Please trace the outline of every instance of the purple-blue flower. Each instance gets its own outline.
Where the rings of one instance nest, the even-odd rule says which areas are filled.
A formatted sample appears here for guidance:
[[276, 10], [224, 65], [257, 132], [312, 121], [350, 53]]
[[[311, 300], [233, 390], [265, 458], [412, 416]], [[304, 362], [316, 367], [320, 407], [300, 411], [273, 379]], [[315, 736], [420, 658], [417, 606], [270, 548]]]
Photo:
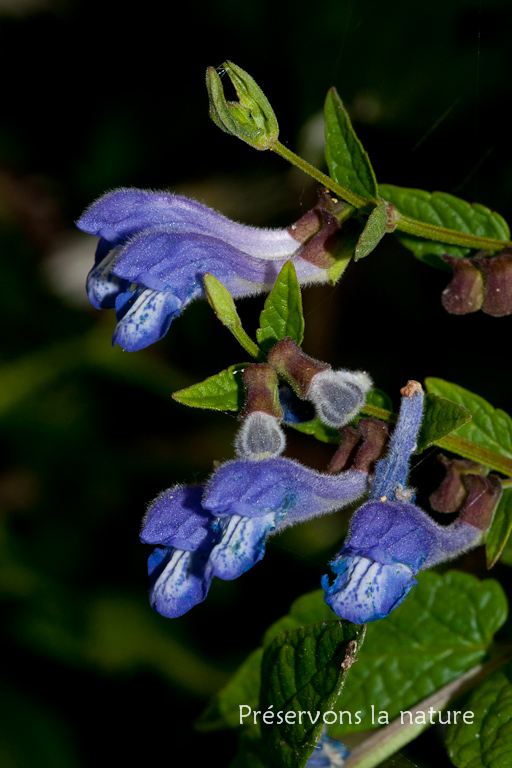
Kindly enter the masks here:
[[406, 488], [410, 457], [416, 446], [416, 441], [421, 422], [424, 395], [420, 385], [415, 382], [410, 382], [402, 391], [404, 395], [397, 424], [390, 441], [388, 453], [377, 465], [369, 499], [357, 510], [352, 519], [348, 536], [342, 549], [330, 565], [337, 577], [330, 587], [328, 576], [322, 577], [322, 585], [326, 593], [325, 600], [335, 613], [342, 618], [360, 624], [385, 617], [404, 600], [411, 589], [417, 582], [414, 577], [419, 571], [451, 558], [482, 541], [482, 531], [462, 517], [447, 526], [438, 525], [421, 509], [413, 503], [413, 492]]
[[[327, 512], [336, 510], [361, 496], [367, 489], [367, 474], [357, 469], [337, 474], [323, 474], [275, 454], [283, 449], [284, 443], [274, 448], [276, 425], [269, 429], [266, 419], [262, 428], [259, 417], [268, 414], [251, 413], [241, 429], [241, 437], [236, 443], [240, 458], [227, 462], [217, 469], [206, 484], [188, 487], [179, 486], [163, 492], [151, 505], [144, 520], [141, 536], [142, 541], [157, 547], [149, 559], [148, 567], [151, 580], [150, 599], [154, 609], [168, 617], [178, 617], [206, 598], [213, 576], [229, 581], [236, 578], [264, 557], [267, 536], [288, 526]], [[257, 430], [256, 447], [248, 432], [247, 425]]]
[[326, 232], [322, 242], [339, 227], [334, 217], [325, 211], [287, 229], [261, 229], [236, 223], [197, 201], [163, 192], [121, 188], [106, 194], [88, 208], [77, 223], [79, 228], [100, 238], [95, 263], [87, 279], [87, 290], [91, 303], [98, 308], [115, 308], [118, 322], [113, 338], [124, 350], [137, 351], [160, 339], [167, 331], [173, 319], [193, 300], [205, 296], [203, 277], [208, 272], [222, 282], [235, 299], [270, 290], [285, 262], [292, 259], [300, 283], [327, 282], [333, 260], [318, 241], [315, 228]]

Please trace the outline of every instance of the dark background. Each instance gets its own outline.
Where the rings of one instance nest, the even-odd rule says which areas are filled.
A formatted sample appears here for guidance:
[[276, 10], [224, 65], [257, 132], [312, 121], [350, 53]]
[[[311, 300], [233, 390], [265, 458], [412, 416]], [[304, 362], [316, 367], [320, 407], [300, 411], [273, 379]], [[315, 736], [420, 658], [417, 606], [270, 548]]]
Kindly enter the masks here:
[[[147, 602], [145, 563], [148, 552], [136, 539], [144, 507], [164, 486], [206, 478], [214, 460], [228, 459], [237, 422], [232, 415], [190, 411], [170, 400], [171, 392], [247, 357], [203, 302], [192, 305], [157, 346], [132, 355], [109, 347], [115, 317], [88, 307], [81, 288], [93, 258], [94, 240], [75, 231], [73, 223], [93, 198], [118, 185], [168, 189], [197, 197], [239, 221], [266, 226], [288, 226], [315, 202], [314, 183], [271, 153], [260, 153], [221, 132], [209, 121], [204, 76], [206, 67], [230, 59], [252, 73], [278, 113], [281, 140], [317, 164], [323, 163], [321, 112], [327, 88], [336, 84], [381, 182], [445, 191], [485, 204], [511, 221], [512, 157], [509, 138], [512, 10], [508, 1], [433, 0], [427, 4], [338, 1], [308, 4], [262, 1], [175, 4], [146, 1], [130, 11], [125, 3], [70, 0], [0, 0], [1, 119], [0, 124], [0, 256], [2, 266], [0, 408], [0, 583], [4, 619], [0, 642], [0, 763], [3, 768], [82, 768], [160, 759], [185, 765], [228, 764], [236, 743], [231, 734], [197, 735], [190, 726], [209, 698], [298, 594], [316, 588], [342, 536], [344, 516], [332, 516], [271, 541], [264, 561], [237, 582], [215, 582], [205, 603], [175, 622], [153, 614]], [[306, 351], [339, 367], [366, 369], [398, 405], [398, 390], [409, 378], [442, 377], [483, 395], [495, 406], [512, 412], [509, 374], [511, 317], [447, 316], [439, 300], [450, 275], [420, 264], [390, 236], [364, 262], [351, 266], [339, 286], [305, 290]], [[333, 449], [291, 434], [289, 454], [323, 469]], [[263, 300], [255, 298], [240, 305], [247, 331], [253, 332]], [[434, 456], [427, 457], [418, 471], [430, 492], [439, 476]], [[483, 560], [477, 553], [470, 565], [480, 573]], [[424, 748], [408, 754], [420, 764]], [[440, 751], [436, 766], [448, 764]]]

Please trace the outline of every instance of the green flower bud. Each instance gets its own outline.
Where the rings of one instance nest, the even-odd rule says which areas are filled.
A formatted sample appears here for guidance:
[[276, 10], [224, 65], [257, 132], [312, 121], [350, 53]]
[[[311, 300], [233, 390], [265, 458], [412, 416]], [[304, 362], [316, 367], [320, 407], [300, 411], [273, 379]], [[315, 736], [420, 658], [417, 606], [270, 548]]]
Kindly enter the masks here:
[[222, 66], [221, 72], [228, 75], [236, 91], [239, 101], [227, 101], [224, 94], [223, 85], [217, 69], [209, 67], [206, 74], [206, 82], [210, 105], [210, 117], [220, 129], [239, 138], [259, 150], [263, 150], [271, 148], [278, 138], [279, 130], [277, 120], [271, 106], [262, 91], [250, 75], [231, 62], [227, 61]]

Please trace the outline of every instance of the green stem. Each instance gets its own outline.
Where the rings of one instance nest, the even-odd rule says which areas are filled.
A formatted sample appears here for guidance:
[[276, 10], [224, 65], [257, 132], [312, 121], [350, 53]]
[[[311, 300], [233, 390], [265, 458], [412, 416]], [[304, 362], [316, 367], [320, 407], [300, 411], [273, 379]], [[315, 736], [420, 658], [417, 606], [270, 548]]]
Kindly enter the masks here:
[[445, 448], [466, 458], [475, 461], [504, 474], [508, 477], [512, 477], [512, 460], [500, 455], [493, 451], [478, 445], [466, 439], [453, 434], [445, 437], [435, 443], [441, 448]]
[[271, 149], [289, 162], [297, 167], [336, 194], [341, 198], [357, 208], [361, 208], [367, 206], [371, 201], [353, 192], [347, 188], [337, 183], [331, 178], [304, 160], [278, 141], [273, 144]]
[[[462, 246], [480, 250], [497, 251], [507, 247], [512, 247], [512, 241], [479, 236], [442, 227], [419, 221], [402, 214], [396, 210], [396, 229], [414, 235], [443, 243]], [[277, 141], [270, 147], [275, 152], [310, 176], [353, 206], [360, 209], [369, 206], [375, 206], [374, 202], [355, 193], [346, 187], [336, 182], [331, 178], [307, 162], [284, 145]]]
[[414, 235], [448, 244], [458, 245], [472, 248], [495, 251], [512, 246], [512, 242], [507, 240], [497, 240], [493, 238], [482, 237], [445, 228], [418, 221], [403, 215], [397, 211], [396, 229]]

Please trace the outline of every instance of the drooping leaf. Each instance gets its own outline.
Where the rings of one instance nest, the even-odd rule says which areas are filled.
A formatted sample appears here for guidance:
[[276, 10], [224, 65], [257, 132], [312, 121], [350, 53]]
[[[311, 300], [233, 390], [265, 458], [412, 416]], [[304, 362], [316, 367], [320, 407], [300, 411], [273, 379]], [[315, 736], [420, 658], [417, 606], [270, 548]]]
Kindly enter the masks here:
[[331, 709], [339, 697], [345, 680], [346, 671], [355, 658], [364, 637], [364, 628], [345, 621], [317, 622], [293, 631], [279, 634], [265, 650], [262, 663], [262, 681], [260, 699], [261, 712], [273, 711], [275, 715], [272, 722], [262, 723], [262, 736], [269, 768], [304, 768], [323, 730], [323, 713]]
[[258, 343], [266, 352], [280, 340], [286, 337], [290, 337], [300, 345], [303, 339], [304, 327], [301, 292], [293, 263], [288, 260], [281, 270], [272, 290], [266, 300], [263, 311], [260, 316], [260, 326], [256, 333]]
[[257, 346], [248, 335], [243, 328], [234, 300], [229, 291], [219, 280], [207, 272], [204, 276], [204, 284], [207, 297], [209, 302], [217, 317], [232, 333], [246, 351], [254, 357], [259, 358], [259, 351]]
[[330, 176], [337, 182], [358, 195], [366, 201], [377, 202], [378, 198], [378, 189], [375, 175], [368, 156], [354, 130], [347, 112], [335, 88], [331, 88], [327, 95], [325, 106], [326, 159]]
[[490, 568], [497, 562], [501, 555], [512, 531], [512, 489], [505, 489], [494, 514], [491, 526], [486, 539], [486, 551], [487, 567]]
[[[510, 238], [510, 231], [507, 223], [499, 214], [479, 204], [471, 204], [448, 193], [438, 192], [429, 193], [423, 190], [405, 188], [381, 183], [379, 187], [379, 194], [387, 201], [391, 203], [404, 215], [425, 223], [483, 237], [488, 237], [505, 241]], [[449, 245], [397, 231], [395, 233], [404, 246], [410, 249], [417, 258], [444, 271], [451, 270], [441, 258], [443, 253], [458, 257], [467, 256], [472, 249], [463, 246]]]
[[[512, 763], [512, 663], [492, 673], [473, 690], [466, 705], [467, 721], [462, 718], [456, 723], [448, 726], [446, 737], [446, 745], [450, 759], [457, 768], [509, 768]], [[474, 718], [470, 718], [470, 713], [474, 713]]]
[[500, 409], [496, 409], [483, 398], [469, 391], [458, 385], [436, 378], [426, 378], [425, 383], [427, 391], [452, 401], [468, 409], [472, 415], [472, 419], [457, 430], [457, 436], [465, 438], [508, 459], [512, 459], [512, 420], [509, 415]]
[[471, 419], [471, 412], [466, 408], [452, 401], [438, 396], [432, 393], [428, 393], [425, 398], [424, 414], [418, 438], [416, 453], [420, 453], [428, 447], [460, 427]]
[[387, 210], [385, 201], [381, 201], [376, 206], [368, 218], [366, 225], [359, 239], [355, 250], [354, 261], [357, 261], [369, 255], [376, 247], [387, 231]]
[[217, 374], [203, 381], [173, 393], [173, 399], [185, 405], [205, 409], [239, 411], [243, 405], [245, 394], [245, 390], [241, 376], [241, 372], [249, 363], [242, 363], [233, 365]]

